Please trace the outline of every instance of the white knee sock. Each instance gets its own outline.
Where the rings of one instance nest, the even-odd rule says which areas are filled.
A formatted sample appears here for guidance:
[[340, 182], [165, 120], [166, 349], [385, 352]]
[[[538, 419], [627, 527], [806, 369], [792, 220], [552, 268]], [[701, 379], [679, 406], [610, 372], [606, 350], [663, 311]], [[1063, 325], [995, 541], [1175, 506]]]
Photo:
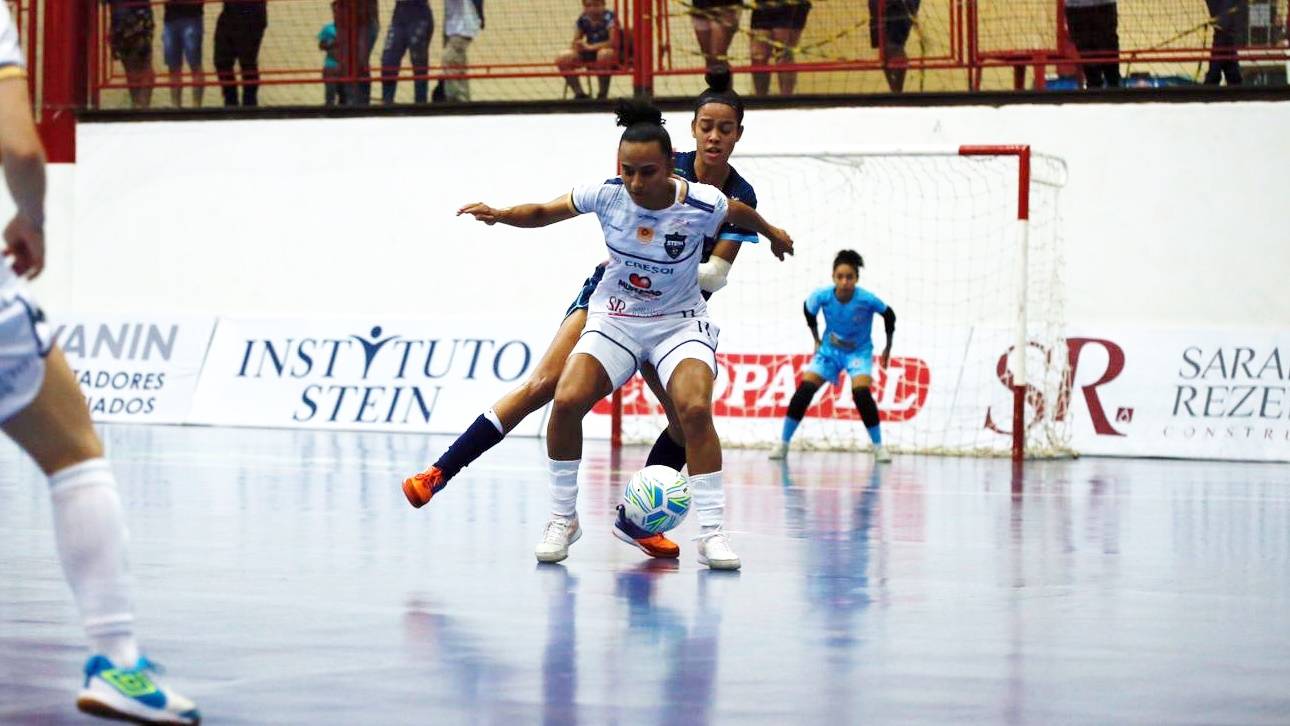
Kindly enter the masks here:
[[576, 513], [576, 501], [578, 492], [577, 475], [581, 460], [561, 461], [549, 459], [548, 463], [551, 480], [552, 512], [556, 515], [566, 517], [573, 517]]
[[80, 463], [54, 473], [49, 479], [57, 548], [64, 572], [78, 606], [84, 626], [95, 651], [104, 654], [118, 667], [133, 667], [140, 655], [133, 634], [133, 616], [126, 556], [127, 532], [113, 474], [107, 461], [100, 458]]
[[693, 498], [693, 505], [702, 531], [722, 526], [724, 517], [725, 498], [722, 480], [722, 471], [689, 476], [689, 480]]

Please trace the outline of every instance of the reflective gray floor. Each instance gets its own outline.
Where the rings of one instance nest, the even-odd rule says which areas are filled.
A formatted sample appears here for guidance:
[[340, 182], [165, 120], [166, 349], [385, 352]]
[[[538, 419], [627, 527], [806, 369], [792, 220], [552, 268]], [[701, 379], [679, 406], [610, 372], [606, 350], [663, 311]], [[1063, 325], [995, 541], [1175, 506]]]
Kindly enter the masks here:
[[[613, 539], [607, 532], [622, 473], [640, 466], [646, 451], [588, 444], [580, 508], [587, 532], [564, 565], [538, 566], [531, 555], [547, 511], [543, 447], [534, 438], [505, 441], [422, 510], [408, 508], [398, 486], [402, 476], [430, 460], [448, 440], [399, 435], [117, 426], [104, 429], [130, 521], [141, 640], [178, 688], [198, 701], [210, 724], [375, 724], [1030, 723], [1290, 723], [1290, 477], [1287, 466], [1092, 459], [1028, 464], [1018, 477], [1004, 461], [898, 456], [892, 465], [874, 471], [867, 455], [793, 454], [786, 467], [766, 462], [763, 451], [727, 451], [728, 521], [746, 568], [734, 574], [708, 572], [694, 561], [694, 522], [683, 524], [680, 564], [659, 564]], [[0, 723], [84, 723], [72, 704], [85, 646], [56, 562], [44, 482], [8, 441], [0, 443]]]

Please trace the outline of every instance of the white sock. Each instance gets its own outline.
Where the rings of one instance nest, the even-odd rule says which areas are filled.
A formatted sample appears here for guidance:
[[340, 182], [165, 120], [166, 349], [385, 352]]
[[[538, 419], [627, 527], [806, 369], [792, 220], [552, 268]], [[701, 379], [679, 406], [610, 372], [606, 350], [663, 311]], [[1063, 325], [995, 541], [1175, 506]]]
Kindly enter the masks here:
[[490, 408], [483, 414], [486, 419], [495, 426], [499, 433], [506, 434], [506, 432], [500, 420], [500, 418], [497, 414], [494, 409]]
[[127, 533], [112, 471], [106, 460], [99, 458], [80, 463], [54, 473], [49, 478], [56, 542], [64, 572], [78, 606], [84, 626], [95, 651], [107, 656], [117, 667], [132, 668], [140, 657], [133, 633], [133, 616], [126, 556]]
[[548, 463], [551, 480], [552, 511], [555, 515], [570, 518], [576, 516], [576, 503], [578, 491], [577, 476], [581, 460], [561, 461], [549, 459]]
[[722, 480], [722, 471], [717, 471], [709, 473], [689, 476], [689, 480], [693, 498], [692, 504], [701, 527], [701, 531], [705, 533], [723, 525], [725, 498]]

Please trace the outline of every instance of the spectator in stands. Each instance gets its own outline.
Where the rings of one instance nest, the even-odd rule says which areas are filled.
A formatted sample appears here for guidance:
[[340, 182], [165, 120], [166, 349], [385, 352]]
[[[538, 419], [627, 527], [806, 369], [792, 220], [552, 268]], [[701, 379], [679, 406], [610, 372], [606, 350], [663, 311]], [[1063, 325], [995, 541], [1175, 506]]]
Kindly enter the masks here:
[[[588, 95], [582, 88], [580, 80], [571, 73], [580, 66], [595, 71], [608, 71], [617, 63], [619, 56], [620, 30], [614, 13], [606, 9], [605, 0], [582, 0], [583, 11], [575, 23], [576, 29], [571, 48], [562, 52], [556, 59], [556, 65], [564, 75], [566, 83], [577, 99], [586, 99]], [[611, 75], [596, 76], [599, 84], [597, 98], [604, 99], [608, 97]]]
[[1086, 88], [1117, 87], [1122, 83], [1117, 58], [1106, 58], [1119, 53], [1118, 22], [1118, 12], [1116, 0], [1065, 0], [1065, 15], [1070, 37], [1082, 58], [1089, 56], [1103, 56], [1102, 60], [1082, 63]]
[[184, 60], [192, 72], [194, 85], [192, 90], [194, 106], [201, 107], [204, 93], [204, 76], [202, 60], [202, 51], [204, 31], [203, 14], [204, 4], [199, 0], [167, 0], [164, 9], [162, 38], [164, 59], [169, 71], [170, 93], [173, 107], [182, 107], [182, 95], [181, 76]]
[[[751, 62], [753, 66], [768, 66], [772, 61], [777, 65], [794, 63], [794, 52], [800, 40], [811, 5], [810, 0], [756, 0], [751, 20], [752, 31], [750, 43]], [[779, 71], [777, 75], [780, 95], [791, 95], [795, 89], [797, 71]], [[753, 72], [754, 93], [759, 96], [768, 95], [770, 90], [770, 72]]]
[[419, 104], [428, 103], [429, 45], [434, 25], [433, 16], [428, 0], [397, 0], [392, 15], [381, 58], [382, 90], [382, 100], [385, 105], [394, 103], [397, 86], [397, 78], [405, 52], [409, 54], [414, 74], [418, 77], [413, 80], [414, 101]]
[[1228, 86], [1241, 85], [1243, 81], [1239, 62], [1236, 57], [1237, 48], [1236, 29], [1238, 15], [1245, 0], [1206, 0], [1209, 13], [1214, 30], [1210, 63], [1203, 82], [1208, 85], [1220, 85], [1225, 75]]
[[[335, 105], [342, 87], [338, 80], [341, 75], [340, 65], [336, 50], [337, 46], [337, 34], [336, 25], [334, 21], [324, 25], [318, 35], [319, 49], [325, 52], [323, 72], [325, 91], [325, 105], [330, 106]], [[331, 6], [334, 17], [338, 4], [337, 0], [333, 0]], [[344, 103], [343, 96], [339, 100]]]
[[[484, 27], [484, 19], [483, 0], [444, 0], [445, 16], [444, 20], [445, 46], [443, 64], [445, 71], [449, 73], [465, 73], [468, 64], [467, 51], [471, 42]], [[465, 78], [458, 79], [445, 79], [443, 87], [445, 100], [463, 102], [470, 101], [469, 83]]]
[[154, 18], [151, 7], [145, 0], [106, 0], [110, 9], [110, 44], [113, 56], [120, 60], [125, 70], [132, 108], [147, 108], [150, 104], [152, 90], [155, 84], [155, 74], [152, 62], [152, 43], [155, 26]]
[[235, 63], [240, 66], [242, 85], [241, 106], [258, 106], [258, 56], [267, 24], [267, 11], [265, 0], [225, 0], [220, 14], [217, 19], [214, 38], [214, 65], [221, 84], [225, 107], [235, 107], [239, 105], [237, 76], [234, 70]]
[[341, 75], [346, 79], [340, 97], [342, 103], [349, 105], [371, 105], [371, 54], [379, 33], [379, 9], [377, 0], [340, 0], [335, 11], [335, 19], [337, 31], [337, 49]]
[[892, 93], [902, 93], [909, 61], [904, 47], [915, 24], [921, 0], [883, 0], [880, 8], [879, 0], [869, 0], [869, 33], [871, 47], [879, 50], [888, 86]]
[[720, 64], [728, 62], [728, 50], [734, 36], [738, 29], [742, 0], [693, 0], [690, 12], [694, 31], [707, 68], [712, 68]]

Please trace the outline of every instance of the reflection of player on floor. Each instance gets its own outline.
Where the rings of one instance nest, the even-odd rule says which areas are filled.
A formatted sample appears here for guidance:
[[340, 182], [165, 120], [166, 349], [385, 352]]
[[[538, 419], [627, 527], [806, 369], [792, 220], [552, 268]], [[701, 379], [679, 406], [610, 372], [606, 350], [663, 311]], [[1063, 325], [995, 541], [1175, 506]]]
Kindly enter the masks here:
[[596, 402], [623, 384], [645, 363], [653, 367], [674, 403], [687, 445], [687, 459], [695, 509], [701, 528], [698, 561], [716, 569], [735, 569], [741, 565], [722, 529], [724, 514], [720, 443], [712, 423], [712, 394], [716, 371], [717, 326], [709, 318], [698, 280], [698, 268], [705, 239], [716, 236], [727, 220], [769, 237], [780, 253], [791, 252], [792, 239], [742, 202], [728, 200], [718, 188], [673, 177], [672, 143], [662, 124], [662, 113], [652, 106], [623, 101], [618, 106], [619, 125], [626, 127], [618, 147], [619, 177], [577, 188], [546, 204], [529, 204], [498, 210], [481, 203], [468, 204], [459, 211], [491, 225], [498, 222], [520, 227], [542, 227], [592, 211], [599, 218], [610, 255], [601, 284], [592, 295], [586, 327], [560, 375], [547, 435], [554, 512], [535, 553], [539, 561], [556, 562], [566, 558], [569, 545], [581, 536], [576, 510], [577, 478], [582, 446], [581, 421]]
[[[409, 498], [415, 506], [422, 506], [460, 471], [498, 443], [528, 415], [551, 402], [561, 370], [585, 326], [590, 299], [604, 276], [603, 264], [588, 278], [575, 298], [546, 353], [526, 381], [494, 404], [493, 408], [477, 418], [428, 470], [409, 479], [404, 487], [417, 493]], [[690, 129], [696, 144], [696, 150], [675, 155], [673, 173], [683, 179], [718, 186], [727, 196], [755, 208], [758, 202], [754, 189], [728, 162], [743, 131], [743, 101], [731, 88], [731, 74], [725, 66], [707, 72], [708, 89], [697, 99]], [[742, 244], [757, 242], [756, 232], [727, 222], [714, 240], [706, 240], [699, 268], [699, 282], [705, 298], [723, 287]], [[671, 401], [651, 366], [641, 372], [667, 413], [668, 428], [660, 434], [647, 459], [647, 465], [662, 464], [680, 471], [687, 461], [683, 433]], [[680, 549], [662, 534], [634, 540], [641, 549], [656, 557], [676, 557]]]
[[[851, 380], [855, 403], [873, 444], [875, 459], [880, 462], [890, 461], [890, 454], [882, 447], [878, 409], [870, 392], [873, 355], [871, 332], [873, 314], [880, 314], [884, 319], [887, 341], [880, 362], [885, 368], [889, 361], [896, 316], [893, 309], [871, 293], [857, 286], [859, 271], [863, 264], [862, 256], [851, 250], [841, 250], [834, 260], [833, 273], [834, 286], [817, 289], [806, 300], [804, 310], [816, 347], [815, 357], [803, 375], [803, 379], [790, 401], [781, 439], [769, 456], [774, 459], [785, 458], [792, 437], [817, 391], [824, 383], [836, 380], [841, 370], [846, 370]], [[817, 316], [822, 309], [825, 315], [826, 327], [823, 343], [818, 333]]]
[[201, 720], [193, 703], [158, 684], [151, 676], [152, 664], [140, 654], [133, 633], [133, 616], [126, 562], [126, 532], [115, 481], [89, 417], [84, 398], [60, 349], [52, 343], [45, 317], [26, 294], [18, 277], [34, 278], [44, 269], [44, 154], [31, 116], [23, 59], [7, 6], [0, 4], [0, 157], [17, 212], [4, 230], [4, 255], [12, 259], [12, 267], [0, 261], [0, 428], [33, 458], [48, 478], [58, 554], [95, 653], [85, 665], [85, 686], [78, 698], [78, 708], [92, 714], [147, 723], [193, 724]]

